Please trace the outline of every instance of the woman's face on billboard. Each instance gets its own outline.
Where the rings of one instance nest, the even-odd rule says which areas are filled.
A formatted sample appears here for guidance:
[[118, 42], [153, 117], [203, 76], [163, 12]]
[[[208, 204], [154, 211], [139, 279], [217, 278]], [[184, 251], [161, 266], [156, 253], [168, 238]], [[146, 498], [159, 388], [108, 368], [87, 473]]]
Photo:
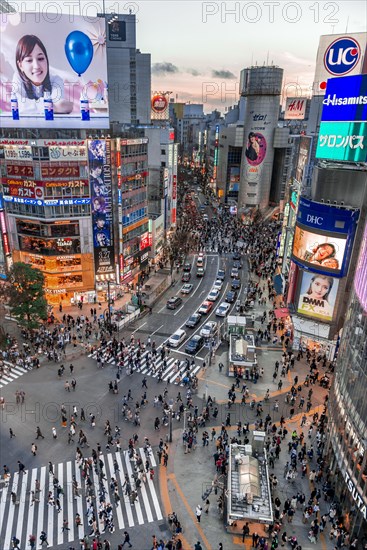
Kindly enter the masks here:
[[315, 260], [320, 261], [321, 261], [327, 258], [332, 255], [334, 251], [333, 247], [327, 244], [326, 244], [319, 246], [319, 247], [314, 256]]
[[48, 72], [48, 65], [46, 57], [43, 52], [41, 48], [36, 44], [31, 53], [22, 60], [18, 62], [20, 70], [23, 72], [27, 79], [31, 81], [34, 85], [38, 86], [42, 84], [46, 77]]
[[329, 283], [325, 278], [317, 277], [316, 277], [312, 283], [311, 286], [311, 296], [317, 299], [321, 299], [326, 295], [330, 288], [330, 284]]

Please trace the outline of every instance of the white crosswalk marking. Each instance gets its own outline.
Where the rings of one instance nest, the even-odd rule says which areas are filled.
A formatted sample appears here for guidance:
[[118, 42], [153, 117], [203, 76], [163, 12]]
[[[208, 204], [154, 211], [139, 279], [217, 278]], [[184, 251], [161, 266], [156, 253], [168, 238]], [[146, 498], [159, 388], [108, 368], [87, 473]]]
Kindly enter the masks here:
[[18, 365], [16, 366], [12, 363], [11, 362], [6, 360], [2, 360], [3, 365], [9, 369], [9, 370], [6, 374], [2, 374], [0, 378], [0, 389], [5, 386], [14, 381], [28, 372], [28, 370]]
[[[133, 370], [145, 375], [157, 379], [158, 377], [159, 370], [162, 369], [162, 381], [169, 383], [184, 386], [183, 380], [186, 372], [186, 362], [181, 360], [178, 369], [176, 366], [176, 359], [171, 356], [166, 357], [166, 366], [164, 366], [164, 361], [161, 359], [160, 348], [157, 348], [158, 352], [155, 360], [150, 359], [150, 365], [148, 368], [146, 359], [151, 350], [147, 349], [141, 353], [140, 360], [140, 368]], [[122, 361], [122, 354], [118, 352], [117, 359], [108, 356], [107, 360], [105, 355], [104, 362], [111, 365], [116, 365]], [[197, 365], [196, 363], [191, 365], [191, 360], [188, 372], [192, 375], [198, 373], [201, 367], [201, 364]], [[127, 355], [123, 360], [123, 368], [128, 369], [129, 365], [129, 358]], [[97, 361], [98, 351], [95, 351], [87, 356]], [[137, 359], [137, 351], [135, 348], [132, 353], [134, 361]], [[153, 371], [152, 363], [156, 366]], [[109, 342], [107, 347], [113, 342]], [[103, 356], [105, 352], [102, 352], [102, 358]]]
[[[0, 532], [1, 550], [11, 550], [12, 546], [11, 540], [14, 535], [20, 540], [20, 548], [29, 548], [29, 535], [36, 536], [38, 549], [41, 532], [46, 531], [50, 548], [62, 547], [82, 538], [85, 533], [89, 534], [86, 514], [86, 482], [81, 476], [79, 466], [74, 460], [54, 465], [55, 475], [64, 492], [59, 496], [61, 511], [57, 513], [57, 507], [48, 505], [48, 492], [53, 493], [56, 502], [57, 494], [53, 476], [49, 474], [46, 466], [30, 470], [24, 475], [17, 473], [13, 475], [8, 487], [2, 488], [0, 504]], [[163, 517], [154, 482], [150, 478], [148, 473], [138, 492], [138, 500], [132, 505], [122, 486], [125, 481], [125, 473], [129, 476], [133, 489], [135, 485], [132, 476], [134, 465], [130, 460], [128, 451], [116, 452], [99, 456], [104, 463], [106, 502], [111, 503], [113, 511], [113, 522], [116, 529], [121, 530], [125, 528], [161, 520]], [[98, 526], [103, 532], [104, 524], [98, 519], [99, 491], [99, 479], [93, 468], [94, 489], [95, 495], [94, 501]], [[35, 497], [40, 499], [31, 506], [31, 496], [30, 491], [34, 491], [36, 478], [40, 481], [41, 493]], [[120, 500], [116, 506], [110, 485], [112, 477], [117, 481]], [[74, 475], [80, 489], [80, 497], [73, 497], [73, 477]], [[80, 515], [83, 526], [77, 527], [75, 521], [76, 512]], [[61, 532], [64, 518], [68, 521], [69, 531]], [[143, 447], [137, 450], [144, 464], [146, 459]], [[11, 492], [17, 495], [17, 504], [12, 504]], [[156, 467], [155, 457], [150, 455], [150, 465]], [[116, 460], [119, 471], [115, 471], [114, 460]]]

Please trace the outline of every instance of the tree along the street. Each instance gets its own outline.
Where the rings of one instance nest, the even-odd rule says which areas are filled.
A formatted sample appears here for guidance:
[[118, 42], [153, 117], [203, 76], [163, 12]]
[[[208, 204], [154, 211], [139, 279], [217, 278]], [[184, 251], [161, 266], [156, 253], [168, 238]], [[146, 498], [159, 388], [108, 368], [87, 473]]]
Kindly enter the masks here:
[[45, 280], [43, 273], [39, 270], [34, 268], [29, 265], [22, 262], [17, 262], [9, 269], [7, 280], [3, 286], [2, 293], [7, 301], [12, 316], [15, 317], [20, 325], [30, 330], [38, 328], [41, 322], [47, 319], [47, 302], [45, 296], [44, 286]]

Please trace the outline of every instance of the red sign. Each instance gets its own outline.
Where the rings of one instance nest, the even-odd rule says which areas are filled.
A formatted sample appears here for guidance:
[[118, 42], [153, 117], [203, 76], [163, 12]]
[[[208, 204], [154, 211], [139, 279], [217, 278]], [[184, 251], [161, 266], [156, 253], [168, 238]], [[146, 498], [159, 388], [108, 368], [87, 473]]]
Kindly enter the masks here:
[[171, 216], [172, 224], [176, 224], [176, 208], [173, 208], [171, 212]]
[[140, 244], [140, 251], [141, 251], [150, 246], [151, 246], [148, 232], [146, 232], [141, 235]]
[[79, 177], [79, 166], [41, 166], [41, 172], [42, 178], [53, 177]]
[[124, 267], [124, 258], [123, 254], [120, 254], [120, 274], [122, 275]]
[[177, 179], [176, 175], [173, 175], [173, 181], [172, 198], [174, 200], [176, 200], [177, 196]]
[[10, 176], [17, 176], [34, 177], [34, 175], [33, 166], [25, 165], [19, 165], [7, 164], [7, 175]]
[[167, 99], [164, 95], [160, 94], [159, 94], [152, 96], [151, 104], [152, 110], [156, 113], [162, 113], [167, 109], [168, 103]]

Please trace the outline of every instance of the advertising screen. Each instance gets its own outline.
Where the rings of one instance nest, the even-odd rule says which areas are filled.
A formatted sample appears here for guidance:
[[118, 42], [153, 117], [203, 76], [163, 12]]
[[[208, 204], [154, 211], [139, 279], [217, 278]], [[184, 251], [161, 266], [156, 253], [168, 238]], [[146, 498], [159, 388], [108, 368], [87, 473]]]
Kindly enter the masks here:
[[300, 286], [300, 290], [297, 307], [297, 313], [318, 319], [327, 322], [332, 320], [337, 294], [339, 283], [338, 279], [325, 275], [310, 273], [303, 270]]
[[305, 117], [306, 108], [307, 102], [307, 98], [296, 98], [287, 98], [286, 103], [284, 117], [285, 120], [303, 120]]
[[340, 274], [342, 270], [344, 256], [347, 240], [346, 235], [342, 238], [333, 236], [329, 236], [304, 229], [297, 225], [295, 228], [292, 257], [296, 262], [307, 266], [312, 270], [319, 272], [328, 272], [336, 274]]
[[295, 178], [299, 183], [302, 183], [307, 165], [308, 165], [311, 148], [312, 138], [304, 136], [300, 138], [300, 144], [297, 164]]
[[366, 223], [364, 234], [362, 241], [354, 282], [355, 291], [362, 306], [367, 313], [367, 225]]
[[323, 102], [323, 108], [321, 117], [321, 121], [332, 121], [363, 122], [367, 120], [367, 74], [361, 75], [349, 76], [341, 78], [332, 78], [327, 81], [326, 93]]
[[91, 193], [91, 203], [93, 227], [93, 240], [96, 277], [115, 273], [114, 258], [113, 233], [112, 192], [112, 187], [110, 161], [110, 142], [107, 140], [91, 140], [88, 144], [89, 170], [89, 177]]
[[321, 122], [316, 153], [316, 158], [353, 162], [367, 162], [367, 122]]
[[229, 170], [229, 185], [228, 192], [231, 193], [238, 193], [239, 189], [240, 177], [240, 167], [238, 166], [231, 166]]
[[109, 128], [109, 119], [107, 85], [107, 64], [105, 22], [104, 18], [81, 17], [64, 15], [54, 15], [58, 18], [57, 25], [54, 19], [39, 19], [38, 13], [12, 14], [2, 14], [1, 42], [2, 58], [0, 73], [0, 124], [6, 128]]
[[367, 40], [367, 33], [356, 33], [324, 35], [320, 37], [319, 47], [316, 60], [316, 64], [313, 94], [321, 96], [325, 94], [327, 79], [334, 77], [342, 77], [346, 75], [354, 75], [362, 73]]
[[154, 92], [151, 99], [151, 120], [168, 120], [169, 116], [169, 98], [170, 92]]
[[300, 198], [293, 243], [292, 257], [295, 262], [311, 271], [329, 274], [338, 277], [344, 276], [347, 271], [357, 222], [359, 217], [359, 210], [345, 209], [311, 201], [302, 197]]

